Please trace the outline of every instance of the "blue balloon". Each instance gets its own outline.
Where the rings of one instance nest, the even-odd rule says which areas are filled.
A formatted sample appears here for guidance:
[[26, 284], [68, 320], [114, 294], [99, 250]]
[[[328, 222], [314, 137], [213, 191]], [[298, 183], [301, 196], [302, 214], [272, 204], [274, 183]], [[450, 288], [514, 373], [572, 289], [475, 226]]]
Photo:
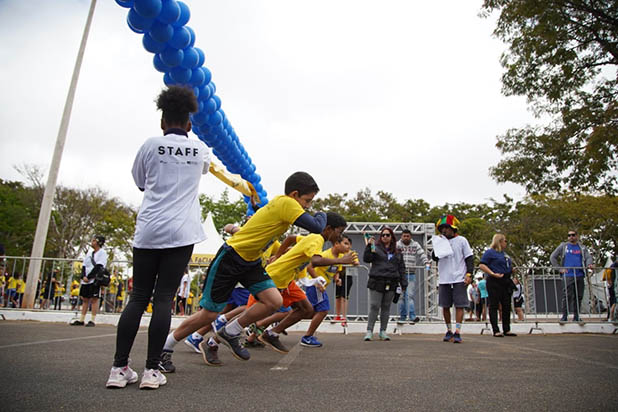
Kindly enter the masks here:
[[198, 66], [204, 73], [205, 77], [205, 84], [206, 84], [210, 83], [212, 76], [210, 70], [205, 67], [200, 67], [199, 63]]
[[212, 99], [216, 100], [215, 101], [217, 110], [219, 110], [221, 106], [221, 100], [218, 96], [214, 95], [213, 94]]
[[159, 53], [163, 51], [166, 47], [166, 43], [159, 42], [155, 40], [147, 33], [145, 33], [142, 40], [143, 45], [146, 50], [151, 53]]
[[172, 24], [176, 27], [181, 27], [185, 25], [186, 25], [190, 18], [190, 12], [189, 8], [186, 4], [181, 1], [177, 2], [180, 8], [180, 15], [177, 21]]
[[178, 19], [180, 15], [180, 7], [176, 1], [177, 0], [164, 0], [163, 2], [162, 9], [157, 19], [158, 20], [164, 23], [169, 24], [175, 23]]
[[147, 32], [151, 28], [155, 21], [154, 19], [148, 19], [141, 16], [132, 8], [127, 15], [127, 22], [130, 28], [134, 31], [138, 33], [142, 33]]
[[252, 182], [256, 184], [260, 182], [261, 180], [261, 176], [259, 174], [253, 173], [253, 177], [254, 175]]
[[157, 41], [164, 43], [168, 42], [172, 37], [174, 33], [173, 27], [169, 24], [163, 23], [159, 21], [155, 21], [149, 31], [152, 38]]
[[210, 132], [210, 130], [207, 124], [202, 124], [204, 125], [200, 125], [198, 129], [201, 135], [208, 136]]
[[189, 26], [185, 26], [185, 27], [189, 32], [191, 36], [191, 39], [188, 47], [193, 47], [195, 43], [196, 37], [194, 30]]
[[170, 74], [171, 73], [165, 73], [163, 79], [164, 83], [168, 86], [174, 85], [175, 83]]
[[182, 84], [186, 84], [190, 81], [192, 73], [191, 69], [187, 69], [180, 67], [176, 67], [171, 70], [170, 74], [173, 80], [174, 80], [178, 83]]
[[190, 32], [184, 27], [175, 27], [173, 32], [173, 36], [169, 40], [168, 44], [172, 47], [179, 49], [185, 49], [189, 45], [191, 37]]
[[206, 122], [208, 118], [208, 114], [204, 112], [199, 112], [197, 113], [196, 113], [191, 116], [193, 125], [194, 124], [200, 126]]
[[160, 58], [163, 63], [171, 68], [179, 66], [183, 59], [184, 55], [183, 51], [172, 48], [168, 46], [164, 51], [159, 54]]
[[172, 67], [168, 66], [167, 64], [163, 62], [160, 56], [160, 54], [155, 54], [153, 58], [153, 64], [156, 70], [162, 73], [166, 73], [170, 71], [171, 71]]
[[115, 0], [118, 5], [125, 8], [129, 8], [133, 7], [134, 3], [134, 0]]
[[263, 191], [263, 188], [261, 184], [260, 183], [256, 183], [254, 186], [255, 189], [258, 193]]
[[190, 84], [194, 86], [201, 86], [204, 82], [204, 75], [202, 71], [198, 69], [194, 69], [193, 68], [192, 73], [190, 80]]
[[204, 111], [209, 114], [211, 114], [217, 111], [216, 103], [214, 99], [211, 98], [204, 102]]
[[145, 18], [149, 18], [151, 19], [157, 17], [161, 11], [162, 7], [162, 0], [135, 0], [133, 9], [140, 15]]
[[[185, 48], [183, 51], [184, 55], [183, 62], [180, 64], [185, 68], [193, 69], [198, 67], [197, 65], [199, 56], [197, 52], [196, 52], [194, 48]], [[201, 73], [205, 80], [205, 76], [203, 72]]]
[[216, 91], [216, 85], [211, 81], [208, 85], [211, 89], [212, 96], [213, 95], [215, 95]]
[[204, 64], [205, 60], [205, 56], [203, 51], [199, 48], [195, 48], [195, 49], [198, 53], [199, 57], [198, 62], [198, 67], [200, 67]]
[[198, 99], [201, 102], [205, 102], [210, 98], [211, 94], [210, 88], [206, 85], [201, 87], [200, 87]]

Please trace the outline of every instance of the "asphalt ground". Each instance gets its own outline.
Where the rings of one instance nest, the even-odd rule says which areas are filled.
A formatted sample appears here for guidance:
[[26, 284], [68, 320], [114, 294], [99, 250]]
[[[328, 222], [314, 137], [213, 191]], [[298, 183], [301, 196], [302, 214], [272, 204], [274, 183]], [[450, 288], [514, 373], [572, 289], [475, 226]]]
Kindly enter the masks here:
[[[375, 341], [363, 342], [360, 334], [320, 334], [319, 338], [325, 345], [321, 348], [306, 348], [296, 345], [302, 334], [292, 332], [281, 340], [293, 349], [286, 356], [267, 349], [253, 349], [251, 361], [237, 361], [223, 346], [219, 354], [224, 366], [216, 368], [205, 365], [201, 357], [180, 342], [173, 356], [178, 371], [168, 375], [168, 384], [155, 391], [140, 391], [137, 384], [123, 389], [110, 390], [105, 388], [115, 346], [115, 326], [99, 325], [95, 328], [75, 327], [66, 324], [25, 321], [0, 321], [0, 411], [131, 411], [188, 410], [230, 411], [237, 410], [280, 411], [449, 410], [513, 410], [609, 411], [618, 409], [618, 335], [569, 334], [544, 336], [539, 334], [500, 339], [485, 335], [463, 335], [463, 344], [444, 343], [441, 336], [413, 334], [392, 337], [390, 342]], [[141, 328], [132, 351], [133, 367], [141, 376], [145, 360], [147, 332]]]

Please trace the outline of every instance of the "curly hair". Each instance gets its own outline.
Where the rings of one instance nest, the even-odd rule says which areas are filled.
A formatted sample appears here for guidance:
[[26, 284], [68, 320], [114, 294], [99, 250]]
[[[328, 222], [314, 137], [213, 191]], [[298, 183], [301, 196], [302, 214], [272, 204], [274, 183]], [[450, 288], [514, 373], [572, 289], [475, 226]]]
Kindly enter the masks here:
[[189, 114], [198, 111], [198, 104], [193, 90], [187, 87], [179, 86], [170, 86], [161, 92], [156, 100], [157, 108], [162, 111], [162, 118], [169, 125], [186, 125], [189, 121]]

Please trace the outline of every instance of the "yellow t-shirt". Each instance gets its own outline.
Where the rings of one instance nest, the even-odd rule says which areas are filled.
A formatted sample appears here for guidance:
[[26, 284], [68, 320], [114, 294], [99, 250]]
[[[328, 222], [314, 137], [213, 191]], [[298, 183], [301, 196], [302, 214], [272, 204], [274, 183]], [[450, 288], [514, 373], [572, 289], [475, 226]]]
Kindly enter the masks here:
[[[316, 274], [316, 275], [320, 276], [325, 279], [328, 285], [332, 280], [336, 273], [342, 270], [342, 265], [333, 265], [329, 266], [318, 266], [313, 268]], [[321, 256], [328, 259], [332, 259], [336, 258], [333, 253], [331, 248], [330, 248], [318, 254]], [[340, 257], [344, 254], [339, 254], [340, 255], [336, 257]]]
[[118, 283], [117, 277], [114, 275], [112, 275], [110, 279], [109, 292], [111, 294], [115, 294], [117, 293]]
[[310, 234], [297, 241], [295, 246], [272, 263], [266, 267], [266, 271], [273, 281], [278, 289], [286, 289], [290, 282], [296, 279], [309, 263], [311, 259], [311, 257], [321, 252], [324, 244], [324, 239], [321, 234]]
[[281, 245], [281, 243], [277, 240], [276, 239], [262, 255], [262, 266], [265, 267], [267, 266], [269, 258], [277, 253]]
[[7, 289], [16, 289], [17, 283], [17, 279], [12, 276], [8, 279], [8, 284]]
[[21, 294], [25, 293], [26, 284], [27, 283], [22, 280], [24, 279], [18, 279], [17, 282], [17, 293]]
[[305, 212], [299, 203], [291, 197], [283, 195], [279, 195], [257, 211], [241, 229], [227, 240], [227, 244], [233, 248], [245, 261], [255, 261], [261, 258], [261, 256], [271, 245], [276, 240]]
[[80, 288], [72, 288], [70, 294], [70, 296], [76, 297], [79, 296]]

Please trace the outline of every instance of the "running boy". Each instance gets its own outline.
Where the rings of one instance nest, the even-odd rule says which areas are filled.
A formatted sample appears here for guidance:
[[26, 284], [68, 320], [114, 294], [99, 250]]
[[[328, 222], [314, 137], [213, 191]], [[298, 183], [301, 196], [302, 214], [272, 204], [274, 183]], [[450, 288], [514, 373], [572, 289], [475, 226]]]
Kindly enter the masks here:
[[283, 299], [270, 278], [263, 269], [261, 256], [263, 252], [293, 224], [314, 233], [323, 232], [326, 222], [326, 215], [320, 211], [313, 216], [303, 210], [309, 207], [319, 188], [313, 178], [305, 172], [296, 172], [287, 179], [285, 185], [285, 195], [278, 196], [259, 209], [245, 225], [221, 246], [209, 268], [204, 286], [200, 305], [203, 309], [186, 319], [167, 339], [164, 350], [170, 352], [178, 342], [214, 320], [225, 306], [234, 287], [239, 282], [258, 298], [259, 302], [241, 316], [229, 323], [216, 333], [222, 342], [231, 349], [235, 357], [242, 360], [250, 360], [250, 354], [240, 343], [240, 337], [244, 327], [271, 314], [280, 307]]

